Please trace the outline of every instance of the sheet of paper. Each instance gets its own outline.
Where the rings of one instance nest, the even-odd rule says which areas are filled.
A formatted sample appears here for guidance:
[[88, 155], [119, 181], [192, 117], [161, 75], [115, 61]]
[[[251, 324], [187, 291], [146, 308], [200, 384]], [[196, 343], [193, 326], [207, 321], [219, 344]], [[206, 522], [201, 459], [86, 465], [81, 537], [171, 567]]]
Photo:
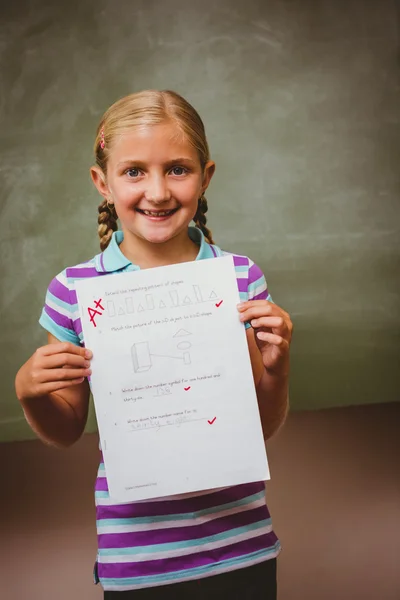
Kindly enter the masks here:
[[228, 256], [78, 281], [76, 285], [86, 347], [93, 351], [91, 383], [109, 488], [110, 496], [122, 502], [173, 495], [269, 479], [269, 473], [244, 325], [239, 321], [237, 307], [239, 298], [232, 256]]

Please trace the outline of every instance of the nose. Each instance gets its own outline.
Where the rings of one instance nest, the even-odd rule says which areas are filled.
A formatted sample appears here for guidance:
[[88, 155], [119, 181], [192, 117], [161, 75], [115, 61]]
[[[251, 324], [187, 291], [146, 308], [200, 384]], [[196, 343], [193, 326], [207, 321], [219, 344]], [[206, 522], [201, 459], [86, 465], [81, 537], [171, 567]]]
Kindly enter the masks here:
[[145, 191], [145, 199], [156, 204], [160, 204], [170, 200], [171, 195], [164, 177], [160, 176], [155, 176], [148, 180], [148, 185]]

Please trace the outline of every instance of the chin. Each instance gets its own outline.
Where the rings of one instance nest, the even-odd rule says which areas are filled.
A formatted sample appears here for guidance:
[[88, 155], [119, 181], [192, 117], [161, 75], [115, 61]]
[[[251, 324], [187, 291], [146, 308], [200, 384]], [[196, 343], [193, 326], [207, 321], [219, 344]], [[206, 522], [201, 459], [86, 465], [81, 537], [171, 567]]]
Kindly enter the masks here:
[[173, 231], [175, 232], [153, 232], [140, 235], [140, 237], [148, 242], [155, 244], [162, 244], [167, 242], [175, 237], [179, 232]]
[[189, 223], [185, 224], [178, 228], [165, 228], [164, 230], [160, 228], [156, 228], [152, 230], [140, 232], [139, 235], [141, 238], [146, 240], [150, 243], [159, 244], [165, 243], [187, 231]]

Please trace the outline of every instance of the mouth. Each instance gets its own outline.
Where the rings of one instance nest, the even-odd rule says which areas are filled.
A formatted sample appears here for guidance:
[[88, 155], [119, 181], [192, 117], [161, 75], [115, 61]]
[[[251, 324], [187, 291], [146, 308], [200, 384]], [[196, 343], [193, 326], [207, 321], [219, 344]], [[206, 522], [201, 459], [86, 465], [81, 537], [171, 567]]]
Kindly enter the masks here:
[[166, 210], [146, 210], [138, 208], [134, 209], [137, 210], [135, 211], [146, 216], [153, 219], [164, 219], [169, 217], [176, 213], [179, 209], [179, 207], [174, 208]]

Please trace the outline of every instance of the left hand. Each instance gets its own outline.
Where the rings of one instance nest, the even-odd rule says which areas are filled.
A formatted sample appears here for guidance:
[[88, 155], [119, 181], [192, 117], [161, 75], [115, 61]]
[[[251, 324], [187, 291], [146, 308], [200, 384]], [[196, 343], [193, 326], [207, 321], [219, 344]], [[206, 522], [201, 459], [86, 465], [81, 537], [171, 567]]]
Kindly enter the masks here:
[[287, 376], [289, 372], [289, 351], [292, 335], [293, 326], [289, 314], [277, 305], [266, 300], [253, 300], [244, 302], [238, 305], [238, 310], [240, 314], [240, 320], [243, 322], [249, 322], [253, 328], [255, 333], [255, 339], [262, 356], [263, 363], [267, 371], [274, 375], [283, 376]]

